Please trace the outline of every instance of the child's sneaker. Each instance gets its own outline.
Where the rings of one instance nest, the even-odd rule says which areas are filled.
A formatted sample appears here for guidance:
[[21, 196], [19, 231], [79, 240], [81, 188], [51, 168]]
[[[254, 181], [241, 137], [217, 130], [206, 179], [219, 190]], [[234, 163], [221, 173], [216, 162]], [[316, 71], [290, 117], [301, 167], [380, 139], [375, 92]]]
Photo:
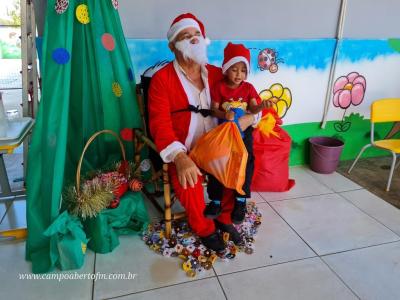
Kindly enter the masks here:
[[246, 202], [245, 200], [243, 201], [244, 198], [240, 199], [241, 200], [236, 199], [233, 211], [232, 210], [231, 217], [232, 221], [234, 224], [238, 224], [242, 223], [245, 217], [246, 211], [247, 210], [246, 206]]
[[221, 213], [222, 210], [221, 207], [220, 201], [218, 201], [212, 200], [206, 207], [204, 211], [205, 218], [206, 217], [212, 219], [214, 219], [218, 217]]

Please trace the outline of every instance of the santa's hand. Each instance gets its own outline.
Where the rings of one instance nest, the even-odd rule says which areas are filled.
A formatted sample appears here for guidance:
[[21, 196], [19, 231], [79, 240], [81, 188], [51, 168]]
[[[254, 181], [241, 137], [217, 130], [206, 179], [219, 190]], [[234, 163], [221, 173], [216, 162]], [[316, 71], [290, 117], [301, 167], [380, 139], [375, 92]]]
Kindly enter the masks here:
[[189, 186], [193, 188], [197, 183], [198, 179], [198, 176], [201, 176], [202, 174], [199, 169], [189, 156], [184, 152], [179, 152], [176, 156], [174, 160], [176, 167], [179, 183], [180, 182], [181, 186], [185, 189], [187, 188], [187, 184], [189, 184]]

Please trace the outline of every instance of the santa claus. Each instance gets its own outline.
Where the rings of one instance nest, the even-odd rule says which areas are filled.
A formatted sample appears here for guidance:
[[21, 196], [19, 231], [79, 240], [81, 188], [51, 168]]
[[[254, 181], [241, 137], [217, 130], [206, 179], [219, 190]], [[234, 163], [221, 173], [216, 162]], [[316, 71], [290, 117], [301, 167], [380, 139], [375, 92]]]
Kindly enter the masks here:
[[[189, 224], [194, 232], [201, 238], [204, 245], [216, 251], [224, 250], [224, 244], [221, 236], [216, 229], [230, 233], [230, 237], [235, 243], [239, 243], [241, 237], [232, 224], [230, 215], [234, 204], [232, 191], [227, 189], [221, 202], [222, 212], [216, 220], [207, 219], [203, 214], [205, 207], [203, 185], [203, 174], [187, 154], [199, 137], [217, 125], [216, 119], [210, 116], [209, 112], [210, 104], [210, 87], [222, 78], [221, 69], [207, 63], [207, 54], [206, 50], [208, 42], [203, 24], [193, 14], [185, 13], [174, 19], [167, 34], [170, 50], [175, 54], [175, 60], [171, 62], [155, 73], [151, 81], [148, 106], [149, 114], [150, 131], [162, 158], [165, 163], [170, 163], [169, 170], [170, 176], [175, 193], [186, 211]], [[242, 131], [255, 122], [253, 115], [245, 115], [239, 121]]]

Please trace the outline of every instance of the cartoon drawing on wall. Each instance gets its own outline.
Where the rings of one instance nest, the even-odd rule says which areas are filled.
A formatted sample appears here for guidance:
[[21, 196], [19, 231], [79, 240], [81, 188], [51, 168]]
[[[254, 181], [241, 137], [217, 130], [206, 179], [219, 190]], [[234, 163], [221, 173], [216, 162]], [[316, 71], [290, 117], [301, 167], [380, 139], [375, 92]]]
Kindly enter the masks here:
[[266, 48], [262, 50], [261, 49], [258, 55], [258, 68], [262, 71], [267, 70], [272, 73], [276, 73], [278, 70], [278, 63], [284, 63], [283, 59], [278, 58], [278, 52], [274, 49], [268, 48]]
[[275, 83], [270, 86], [270, 88], [262, 90], [259, 94], [261, 99], [264, 100], [269, 100], [273, 102], [274, 104], [274, 108], [280, 118], [283, 118], [286, 114], [292, 103], [292, 94], [289, 88], [285, 87], [280, 83]]
[[366, 88], [366, 81], [365, 77], [356, 72], [352, 72], [347, 75], [338, 77], [334, 83], [333, 92], [333, 97], [332, 102], [335, 107], [339, 107], [344, 110], [343, 116], [341, 121], [334, 124], [335, 130], [339, 132], [344, 132], [348, 131], [351, 125], [351, 122], [345, 120], [346, 111], [351, 105], [356, 106], [362, 103], [365, 94]]

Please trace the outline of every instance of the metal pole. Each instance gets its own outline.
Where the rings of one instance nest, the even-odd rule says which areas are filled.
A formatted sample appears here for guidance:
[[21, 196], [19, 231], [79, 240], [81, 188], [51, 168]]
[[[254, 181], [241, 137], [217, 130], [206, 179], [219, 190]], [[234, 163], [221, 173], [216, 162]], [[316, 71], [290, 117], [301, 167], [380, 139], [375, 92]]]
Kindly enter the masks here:
[[327, 91], [326, 92], [324, 107], [323, 117], [321, 125], [321, 128], [325, 128], [327, 120], [327, 116], [328, 114], [331, 95], [336, 66], [338, 54], [340, 49], [341, 42], [343, 37], [343, 33], [345, 18], [346, 14], [347, 0], [342, 0], [341, 4], [339, 20], [337, 28], [337, 34], [335, 48], [331, 66], [329, 75]]
[[30, 37], [31, 41], [30, 46], [30, 52], [32, 64], [32, 98], [33, 104], [32, 108], [33, 108], [32, 115], [33, 119], [35, 117], [37, 113], [38, 103], [39, 98], [38, 95], [38, 73], [37, 66], [38, 68], [37, 62], [36, 39], [36, 22], [35, 18], [34, 5], [33, 1], [30, 1], [30, 5], [31, 25], [31, 33]]
[[28, 13], [27, 0], [21, 0], [20, 5], [21, 3], [21, 47], [22, 69], [22, 105], [23, 117], [29, 116], [29, 112], [28, 95], [29, 82], [28, 77], [28, 54], [27, 56], [28, 50], [28, 25], [30, 21], [28, 17]]
[[[29, 117], [34, 118], [37, 112], [38, 100], [38, 74], [37, 70], [36, 47], [35, 39], [36, 37], [36, 27], [34, 9], [34, 5], [32, 0], [21, 0], [21, 40], [22, 76], [22, 105], [23, 117]], [[27, 137], [23, 144], [23, 162], [24, 178], [26, 178], [27, 168], [27, 164], [28, 148], [31, 137]]]

